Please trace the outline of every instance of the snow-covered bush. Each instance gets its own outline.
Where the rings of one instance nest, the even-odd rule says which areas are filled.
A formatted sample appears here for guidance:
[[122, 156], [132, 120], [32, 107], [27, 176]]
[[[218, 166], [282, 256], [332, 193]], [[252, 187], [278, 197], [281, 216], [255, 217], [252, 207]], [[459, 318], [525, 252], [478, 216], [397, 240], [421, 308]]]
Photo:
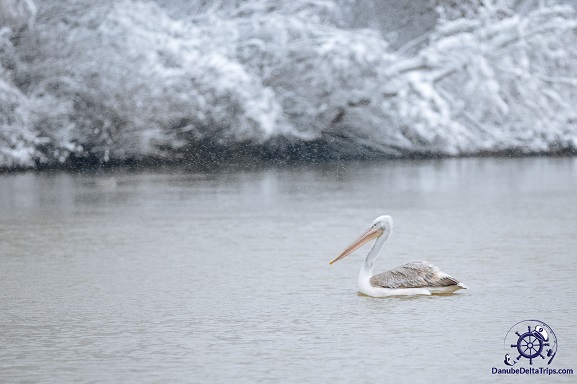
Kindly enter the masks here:
[[[205, 156], [204, 146], [232, 151], [264, 151], [272, 155], [285, 155], [286, 144], [319, 143], [327, 157], [401, 156], [406, 155], [455, 155], [504, 152], [543, 153], [577, 150], [575, 106], [577, 69], [577, 18], [573, 7], [551, 5], [517, 13], [508, 0], [467, 1], [458, 10], [447, 5], [451, 0], [438, 0], [441, 17], [435, 29], [419, 41], [423, 46], [409, 43], [394, 52], [378, 30], [349, 28], [345, 22], [348, 5], [327, 0], [297, 0], [289, 2], [262, 0], [200, 2], [191, 16], [175, 19], [157, 3], [134, 0], [91, 2], [85, 0], [45, 1], [40, 9], [22, 17], [4, 17], [0, 45], [0, 167], [62, 162], [82, 158], [98, 162], [133, 160], [149, 157], [168, 159]], [[29, 38], [16, 37], [15, 30], [29, 32]], [[13, 4], [14, 0], [0, 0], [0, 8]]]
[[28, 27], [32, 27], [36, 10], [35, 4], [29, 0], [0, 0], [0, 167], [8, 167], [13, 168], [34, 166], [34, 154], [39, 143], [30, 123], [29, 101], [14, 82], [14, 71], [20, 64], [13, 40], [18, 40]]
[[489, 153], [508, 151], [527, 153], [574, 151], [577, 147], [577, 111], [571, 107], [577, 100], [575, 89], [577, 82], [577, 16], [573, 8], [564, 6], [537, 9], [523, 17], [516, 15], [502, 17], [502, 13], [484, 13], [477, 19], [459, 19], [441, 24], [431, 35], [429, 45], [411, 59], [399, 59], [390, 72], [392, 76], [402, 79], [401, 92], [390, 107], [398, 112], [400, 126], [411, 135], [415, 150], [423, 143], [419, 151], [454, 155], [484, 152]]

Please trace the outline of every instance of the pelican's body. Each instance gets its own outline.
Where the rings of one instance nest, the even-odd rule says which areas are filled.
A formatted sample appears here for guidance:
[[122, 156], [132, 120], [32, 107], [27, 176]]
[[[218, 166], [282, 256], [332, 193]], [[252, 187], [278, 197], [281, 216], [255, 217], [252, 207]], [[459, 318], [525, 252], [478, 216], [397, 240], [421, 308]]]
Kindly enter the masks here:
[[367, 256], [361, 268], [358, 279], [358, 286], [361, 293], [374, 297], [381, 297], [407, 295], [425, 295], [451, 293], [461, 289], [467, 289], [464, 285], [449, 275], [441, 271], [435, 266], [425, 261], [412, 261], [377, 275], [373, 275], [373, 265], [375, 260], [392, 231], [392, 217], [384, 215], [377, 218], [369, 229], [338, 256], [331, 264], [345, 257], [369, 241], [376, 238], [375, 244]]

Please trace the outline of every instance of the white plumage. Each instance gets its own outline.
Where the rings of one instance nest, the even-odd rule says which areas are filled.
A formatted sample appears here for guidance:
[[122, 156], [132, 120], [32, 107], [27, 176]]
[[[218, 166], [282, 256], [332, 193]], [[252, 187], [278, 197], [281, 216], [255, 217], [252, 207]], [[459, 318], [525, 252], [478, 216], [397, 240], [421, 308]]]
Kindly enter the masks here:
[[342, 252], [331, 264], [345, 257], [372, 239], [376, 239], [375, 244], [365, 259], [358, 278], [359, 291], [369, 296], [380, 297], [406, 295], [426, 295], [444, 293], [451, 293], [457, 290], [467, 288], [463, 284], [427, 261], [411, 261], [388, 271], [373, 276], [373, 265], [375, 260], [392, 231], [393, 226], [392, 217], [385, 215], [377, 218], [368, 230]]

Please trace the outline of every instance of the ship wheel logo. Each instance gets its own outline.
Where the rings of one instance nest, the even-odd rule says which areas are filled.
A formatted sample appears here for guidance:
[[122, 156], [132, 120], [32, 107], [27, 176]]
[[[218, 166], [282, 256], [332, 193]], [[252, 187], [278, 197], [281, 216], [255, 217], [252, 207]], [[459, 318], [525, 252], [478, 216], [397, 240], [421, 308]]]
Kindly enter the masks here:
[[[557, 341], [554, 331], [545, 323], [538, 320], [526, 320], [518, 323], [511, 327], [505, 338], [505, 349], [511, 351], [505, 355], [504, 363], [512, 367], [523, 358], [528, 359], [530, 365], [533, 365], [534, 361], [543, 362], [547, 361], [547, 365], [551, 364], [557, 352]], [[515, 358], [510, 357], [519, 355]]]

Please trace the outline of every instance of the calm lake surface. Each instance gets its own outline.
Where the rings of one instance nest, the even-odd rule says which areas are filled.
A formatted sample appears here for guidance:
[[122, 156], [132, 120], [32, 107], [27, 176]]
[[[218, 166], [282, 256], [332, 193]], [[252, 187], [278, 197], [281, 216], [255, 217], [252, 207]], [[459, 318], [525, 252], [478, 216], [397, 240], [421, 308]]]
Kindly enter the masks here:
[[[0, 176], [0, 383], [116, 382], [121, 383], [276, 383], [495, 382], [575, 382], [577, 376], [492, 376], [491, 367], [504, 368], [504, 336], [515, 323], [528, 319], [541, 319], [555, 331], [559, 350], [550, 368], [577, 368], [577, 158], [530, 158], [522, 159], [461, 159], [426, 161], [357, 162], [245, 170], [223, 169], [211, 173], [180, 170], [70, 174], [30, 173]], [[329, 263], [380, 214], [392, 214], [396, 227], [375, 267], [376, 273], [414, 259], [426, 259], [465, 283], [470, 289], [443, 296], [375, 299], [357, 294], [357, 275], [369, 246], [329, 267]], [[530, 366], [524, 358], [517, 366]]]

